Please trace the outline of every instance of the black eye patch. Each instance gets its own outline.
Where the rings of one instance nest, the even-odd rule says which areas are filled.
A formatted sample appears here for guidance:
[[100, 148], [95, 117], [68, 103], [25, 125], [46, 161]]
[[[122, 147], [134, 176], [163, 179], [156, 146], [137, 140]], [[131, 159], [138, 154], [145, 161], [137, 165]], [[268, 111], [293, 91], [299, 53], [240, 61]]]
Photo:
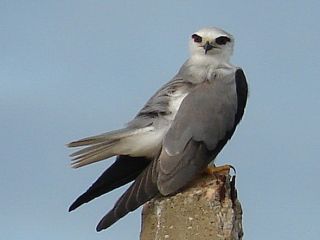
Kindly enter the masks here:
[[219, 45], [225, 45], [226, 43], [231, 41], [231, 39], [225, 36], [221, 36], [221, 37], [216, 38], [215, 42]]
[[192, 37], [193, 40], [194, 38], [194, 42], [201, 43], [202, 41], [202, 37], [196, 34], [194, 34], [190, 37]]

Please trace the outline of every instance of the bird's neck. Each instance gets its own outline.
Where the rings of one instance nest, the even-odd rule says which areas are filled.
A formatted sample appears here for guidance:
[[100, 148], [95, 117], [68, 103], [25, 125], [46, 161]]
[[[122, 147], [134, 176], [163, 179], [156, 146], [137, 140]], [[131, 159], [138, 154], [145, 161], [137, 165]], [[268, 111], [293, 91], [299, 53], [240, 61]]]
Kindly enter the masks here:
[[211, 55], [195, 54], [190, 57], [188, 61], [188, 64], [195, 66], [204, 67], [217, 68], [230, 65], [229, 60], [229, 56], [226, 56], [222, 54], [216, 55]]
[[229, 62], [229, 58], [227, 58], [223, 56], [219, 56], [215, 55], [216, 56], [198, 55], [192, 55], [186, 62], [183, 66], [180, 71], [180, 75], [181, 73], [187, 81], [190, 81], [195, 83], [199, 83], [203, 81], [205, 81], [212, 78], [212, 74], [215, 74], [224, 69], [230, 69], [230, 70], [234, 68]]

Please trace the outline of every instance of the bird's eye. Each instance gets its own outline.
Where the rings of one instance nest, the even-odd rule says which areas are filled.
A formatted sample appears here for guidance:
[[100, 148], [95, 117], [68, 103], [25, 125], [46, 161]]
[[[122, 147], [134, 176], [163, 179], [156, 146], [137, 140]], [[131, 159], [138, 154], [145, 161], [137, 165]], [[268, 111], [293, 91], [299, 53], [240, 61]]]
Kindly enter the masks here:
[[226, 43], [231, 41], [231, 39], [230, 38], [225, 36], [221, 36], [221, 37], [216, 38], [215, 42], [219, 45], [225, 45]]
[[201, 43], [202, 41], [202, 37], [196, 34], [194, 34], [193, 33], [192, 38], [194, 41], [194, 42]]

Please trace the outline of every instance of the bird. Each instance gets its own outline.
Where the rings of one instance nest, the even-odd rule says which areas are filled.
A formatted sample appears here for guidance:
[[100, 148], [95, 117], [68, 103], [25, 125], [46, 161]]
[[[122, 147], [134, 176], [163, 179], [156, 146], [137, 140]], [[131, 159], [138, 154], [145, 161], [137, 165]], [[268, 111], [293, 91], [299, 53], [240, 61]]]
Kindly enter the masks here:
[[70, 206], [69, 211], [73, 211], [81, 205], [128, 183], [132, 182], [130, 186], [116, 202], [113, 207], [101, 220], [96, 227], [96, 232], [108, 228], [120, 219], [140, 206], [157, 196], [167, 196], [176, 194], [200, 173], [206, 170], [232, 136], [244, 113], [248, 95], [248, 85], [243, 69], [233, 65], [230, 62], [234, 46], [234, 37], [226, 31], [216, 27], [205, 27], [193, 33], [189, 39], [190, 55], [173, 78], [159, 89], [146, 103], [133, 119], [120, 129], [70, 142], [67, 147], [82, 147], [71, 154], [72, 160], [71, 167], [77, 168], [116, 156], [114, 163], [79, 197]]

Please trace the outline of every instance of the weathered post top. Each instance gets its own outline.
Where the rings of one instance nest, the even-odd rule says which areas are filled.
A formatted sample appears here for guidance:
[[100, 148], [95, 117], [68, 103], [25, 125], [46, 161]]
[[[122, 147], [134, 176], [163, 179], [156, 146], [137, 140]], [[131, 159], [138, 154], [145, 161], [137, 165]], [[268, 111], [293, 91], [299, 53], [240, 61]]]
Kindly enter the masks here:
[[167, 197], [158, 197], [146, 204], [143, 209], [142, 216], [142, 227], [140, 236], [140, 240], [220, 240], [235, 240], [242, 239], [243, 234], [242, 225], [242, 211], [240, 203], [237, 198], [237, 193], [235, 187], [235, 177], [231, 178], [229, 174], [222, 175], [202, 175], [196, 180], [181, 192], [173, 196]]

